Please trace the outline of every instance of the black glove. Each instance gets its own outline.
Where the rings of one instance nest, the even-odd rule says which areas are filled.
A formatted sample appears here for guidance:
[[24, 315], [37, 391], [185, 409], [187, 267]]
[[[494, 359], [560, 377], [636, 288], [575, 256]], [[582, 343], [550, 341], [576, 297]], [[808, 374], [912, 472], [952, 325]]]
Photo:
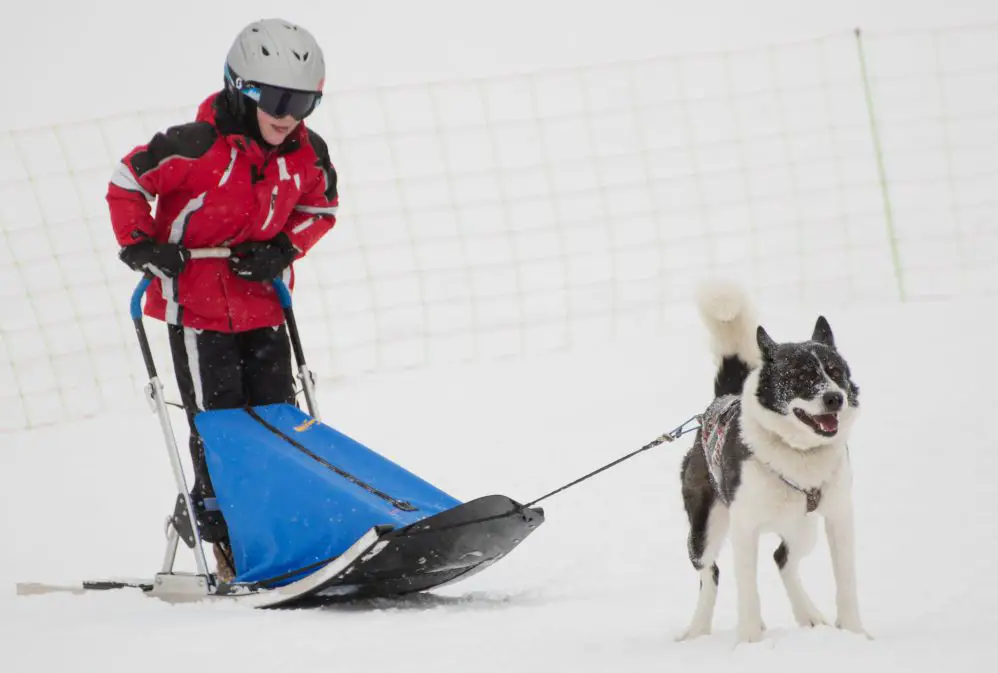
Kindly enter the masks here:
[[230, 267], [235, 274], [247, 280], [254, 281], [269, 281], [279, 276], [295, 259], [297, 251], [286, 234], [282, 232], [268, 241], [250, 241], [239, 244], [232, 247], [229, 262]]
[[160, 244], [148, 239], [143, 239], [136, 243], [123, 247], [119, 253], [119, 258], [133, 270], [149, 272], [169, 278], [174, 278], [178, 276], [190, 258], [190, 251], [180, 245], [168, 243]]

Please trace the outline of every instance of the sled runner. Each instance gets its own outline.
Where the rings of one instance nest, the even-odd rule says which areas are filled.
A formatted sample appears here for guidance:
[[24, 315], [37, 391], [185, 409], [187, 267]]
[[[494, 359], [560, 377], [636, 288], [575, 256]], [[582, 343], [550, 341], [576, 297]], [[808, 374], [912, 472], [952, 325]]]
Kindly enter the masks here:
[[[131, 314], [149, 378], [147, 392], [159, 418], [178, 492], [174, 513], [166, 520], [167, 546], [162, 567], [151, 579], [109, 579], [86, 581], [74, 586], [18, 584], [18, 594], [134, 589], [170, 602], [226, 600], [258, 607], [301, 607], [358, 597], [386, 597], [424, 591], [474, 575], [507, 555], [545, 520], [541, 507], [527, 507], [503, 495], [488, 495], [464, 503], [320, 420], [312, 376], [305, 362], [288, 288], [279, 279], [271, 282], [282, 304], [308, 413], [289, 403], [199, 412], [194, 420], [205, 446], [205, 456], [219, 508], [226, 521], [237, 576], [223, 584], [209, 570], [181, 460], [142, 319], [142, 299], [150, 280], [144, 277], [132, 295]], [[174, 564], [181, 542], [194, 553], [196, 573], [174, 572]], [[192, 250], [192, 257], [227, 257], [228, 249]]]

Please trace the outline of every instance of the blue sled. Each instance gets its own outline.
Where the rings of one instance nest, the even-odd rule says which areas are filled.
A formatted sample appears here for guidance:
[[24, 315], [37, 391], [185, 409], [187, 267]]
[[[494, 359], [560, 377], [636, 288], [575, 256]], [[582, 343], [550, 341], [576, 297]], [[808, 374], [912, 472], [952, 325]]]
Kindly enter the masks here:
[[505, 496], [491, 496], [464, 503], [361, 444], [287, 403], [246, 408], [200, 412], [194, 420], [205, 444], [206, 459], [220, 509], [227, 523], [237, 574], [233, 584], [270, 588], [298, 581], [343, 554], [373, 527], [381, 534], [380, 552], [366, 563], [357, 564], [335, 582], [339, 592], [323, 587], [325, 594], [394, 595], [423, 590], [473, 574], [504, 556], [544, 520], [541, 508], [525, 508]]
[[[197, 413], [194, 420], [205, 446], [206, 461], [219, 507], [227, 524], [237, 577], [221, 586], [209, 574], [197, 524], [149, 342], [142, 321], [142, 299], [152, 279], [146, 275], [133, 291], [130, 311], [149, 379], [148, 390], [161, 421], [178, 491], [177, 504], [170, 523], [165, 564], [153, 583], [110, 581], [84, 582], [84, 588], [100, 589], [134, 587], [162, 595], [225, 595], [257, 599], [260, 606], [305, 605], [358, 596], [392, 596], [424, 590], [470, 576], [505, 556], [545, 520], [542, 508], [524, 506], [503, 495], [490, 495], [464, 503], [320, 421], [293, 310], [290, 291], [278, 278], [270, 282], [283, 310], [310, 415], [287, 403]], [[191, 576], [172, 572], [178, 543], [181, 539], [194, 550], [198, 574]], [[192, 258], [228, 257], [228, 248], [190, 250]]]

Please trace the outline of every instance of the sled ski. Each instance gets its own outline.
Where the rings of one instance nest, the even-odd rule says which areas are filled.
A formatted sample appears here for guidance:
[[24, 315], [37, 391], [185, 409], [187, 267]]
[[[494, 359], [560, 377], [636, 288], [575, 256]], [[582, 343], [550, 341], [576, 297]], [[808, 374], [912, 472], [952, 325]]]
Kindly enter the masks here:
[[[166, 522], [167, 546], [161, 569], [152, 579], [106, 578], [67, 586], [26, 583], [16, 585], [20, 596], [59, 592], [80, 593], [128, 589], [172, 603], [225, 600], [259, 608], [308, 607], [357, 598], [397, 596], [436, 588], [474, 575], [506, 556], [545, 520], [541, 507], [526, 507], [504, 495], [487, 495], [464, 503], [351, 438], [322, 423], [315, 401], [313, 374], [306, 366], [287, 287], [277, 278], [271, 283], [282, 305], [309, 414], [291, 404], [204, 411], [195, 416], [219, 508], [225, 519], [237, 574], [230, 583], [221, 583], [209, 568], [163, 393], [142, 322], [142, 299], [150, 279], [146, 277], [132, 294], [131, 314], [149, 378], [147, 393], [159, 419], [178, 492], [174, 510]], [[181, 542], [193, 551], [196, 569], [193, 573], [174, 572], [174, 562]], [[192, 250], [192, 257], [227, 257], [226, 249]]]
[[292, 608], [313, 607], [354, 598], [398, 596], [439, 587], [474, 575], [504, 557], [544, 520], [541, 508], [524, 508], [504, 496], [493, 495], [474, 500], [400, 529], [385, 526], [369, 530], [340, 556], [325, 563], [301, 579], [281, 586], [270, 586], [269, 582], [214, 584], [213, 578], [184, 573], [160, 573], [152, 580], [114, 578], [86, 581], [75, 587], [27, 583], [17, 585], [17, 594], [30, 595], [58, 592], [79, 593], [131, 588], [171, 603], [216, 600], [230, 601], [258, 608]]
[[360, 539], [344, 554], [308, 576], [290, 584], [270, 589], [254, 586], [216, 584], [214, 577], [188, 573], [158, 573], [152, 581], [120, 579], [86, 581], [77, 586], [55, 586], [40, 584], [18, 584], [18, 595], [28, 595], [58, 592], [83, 593], [87, 591], [106, 591], [118, 589], [135, 589], [170, 603], [183, 603], [207, 600], [226, 600], [261, 608], [286, 606], [313, 596], [338, 577], [344, 576], [357, 567], [358, 563], [368, 560], [378, 553], [379, 534], [377, 530], [372, 529]]

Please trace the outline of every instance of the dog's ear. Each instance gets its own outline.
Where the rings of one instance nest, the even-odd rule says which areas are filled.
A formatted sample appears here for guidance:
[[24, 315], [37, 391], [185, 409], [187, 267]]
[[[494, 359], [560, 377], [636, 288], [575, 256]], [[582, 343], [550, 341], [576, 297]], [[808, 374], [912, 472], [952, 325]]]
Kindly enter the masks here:
[[815, 325], [811, 340], [824, 344], [834, 349], [835, 348], [834, 337], [830, 325], [824, 316], [819, 316]]
[[764, 361], [770, 359], [770, 354], [776, 343], [769, 335], [763, 327], [760, 324], [757, 328], [757, 343]]

